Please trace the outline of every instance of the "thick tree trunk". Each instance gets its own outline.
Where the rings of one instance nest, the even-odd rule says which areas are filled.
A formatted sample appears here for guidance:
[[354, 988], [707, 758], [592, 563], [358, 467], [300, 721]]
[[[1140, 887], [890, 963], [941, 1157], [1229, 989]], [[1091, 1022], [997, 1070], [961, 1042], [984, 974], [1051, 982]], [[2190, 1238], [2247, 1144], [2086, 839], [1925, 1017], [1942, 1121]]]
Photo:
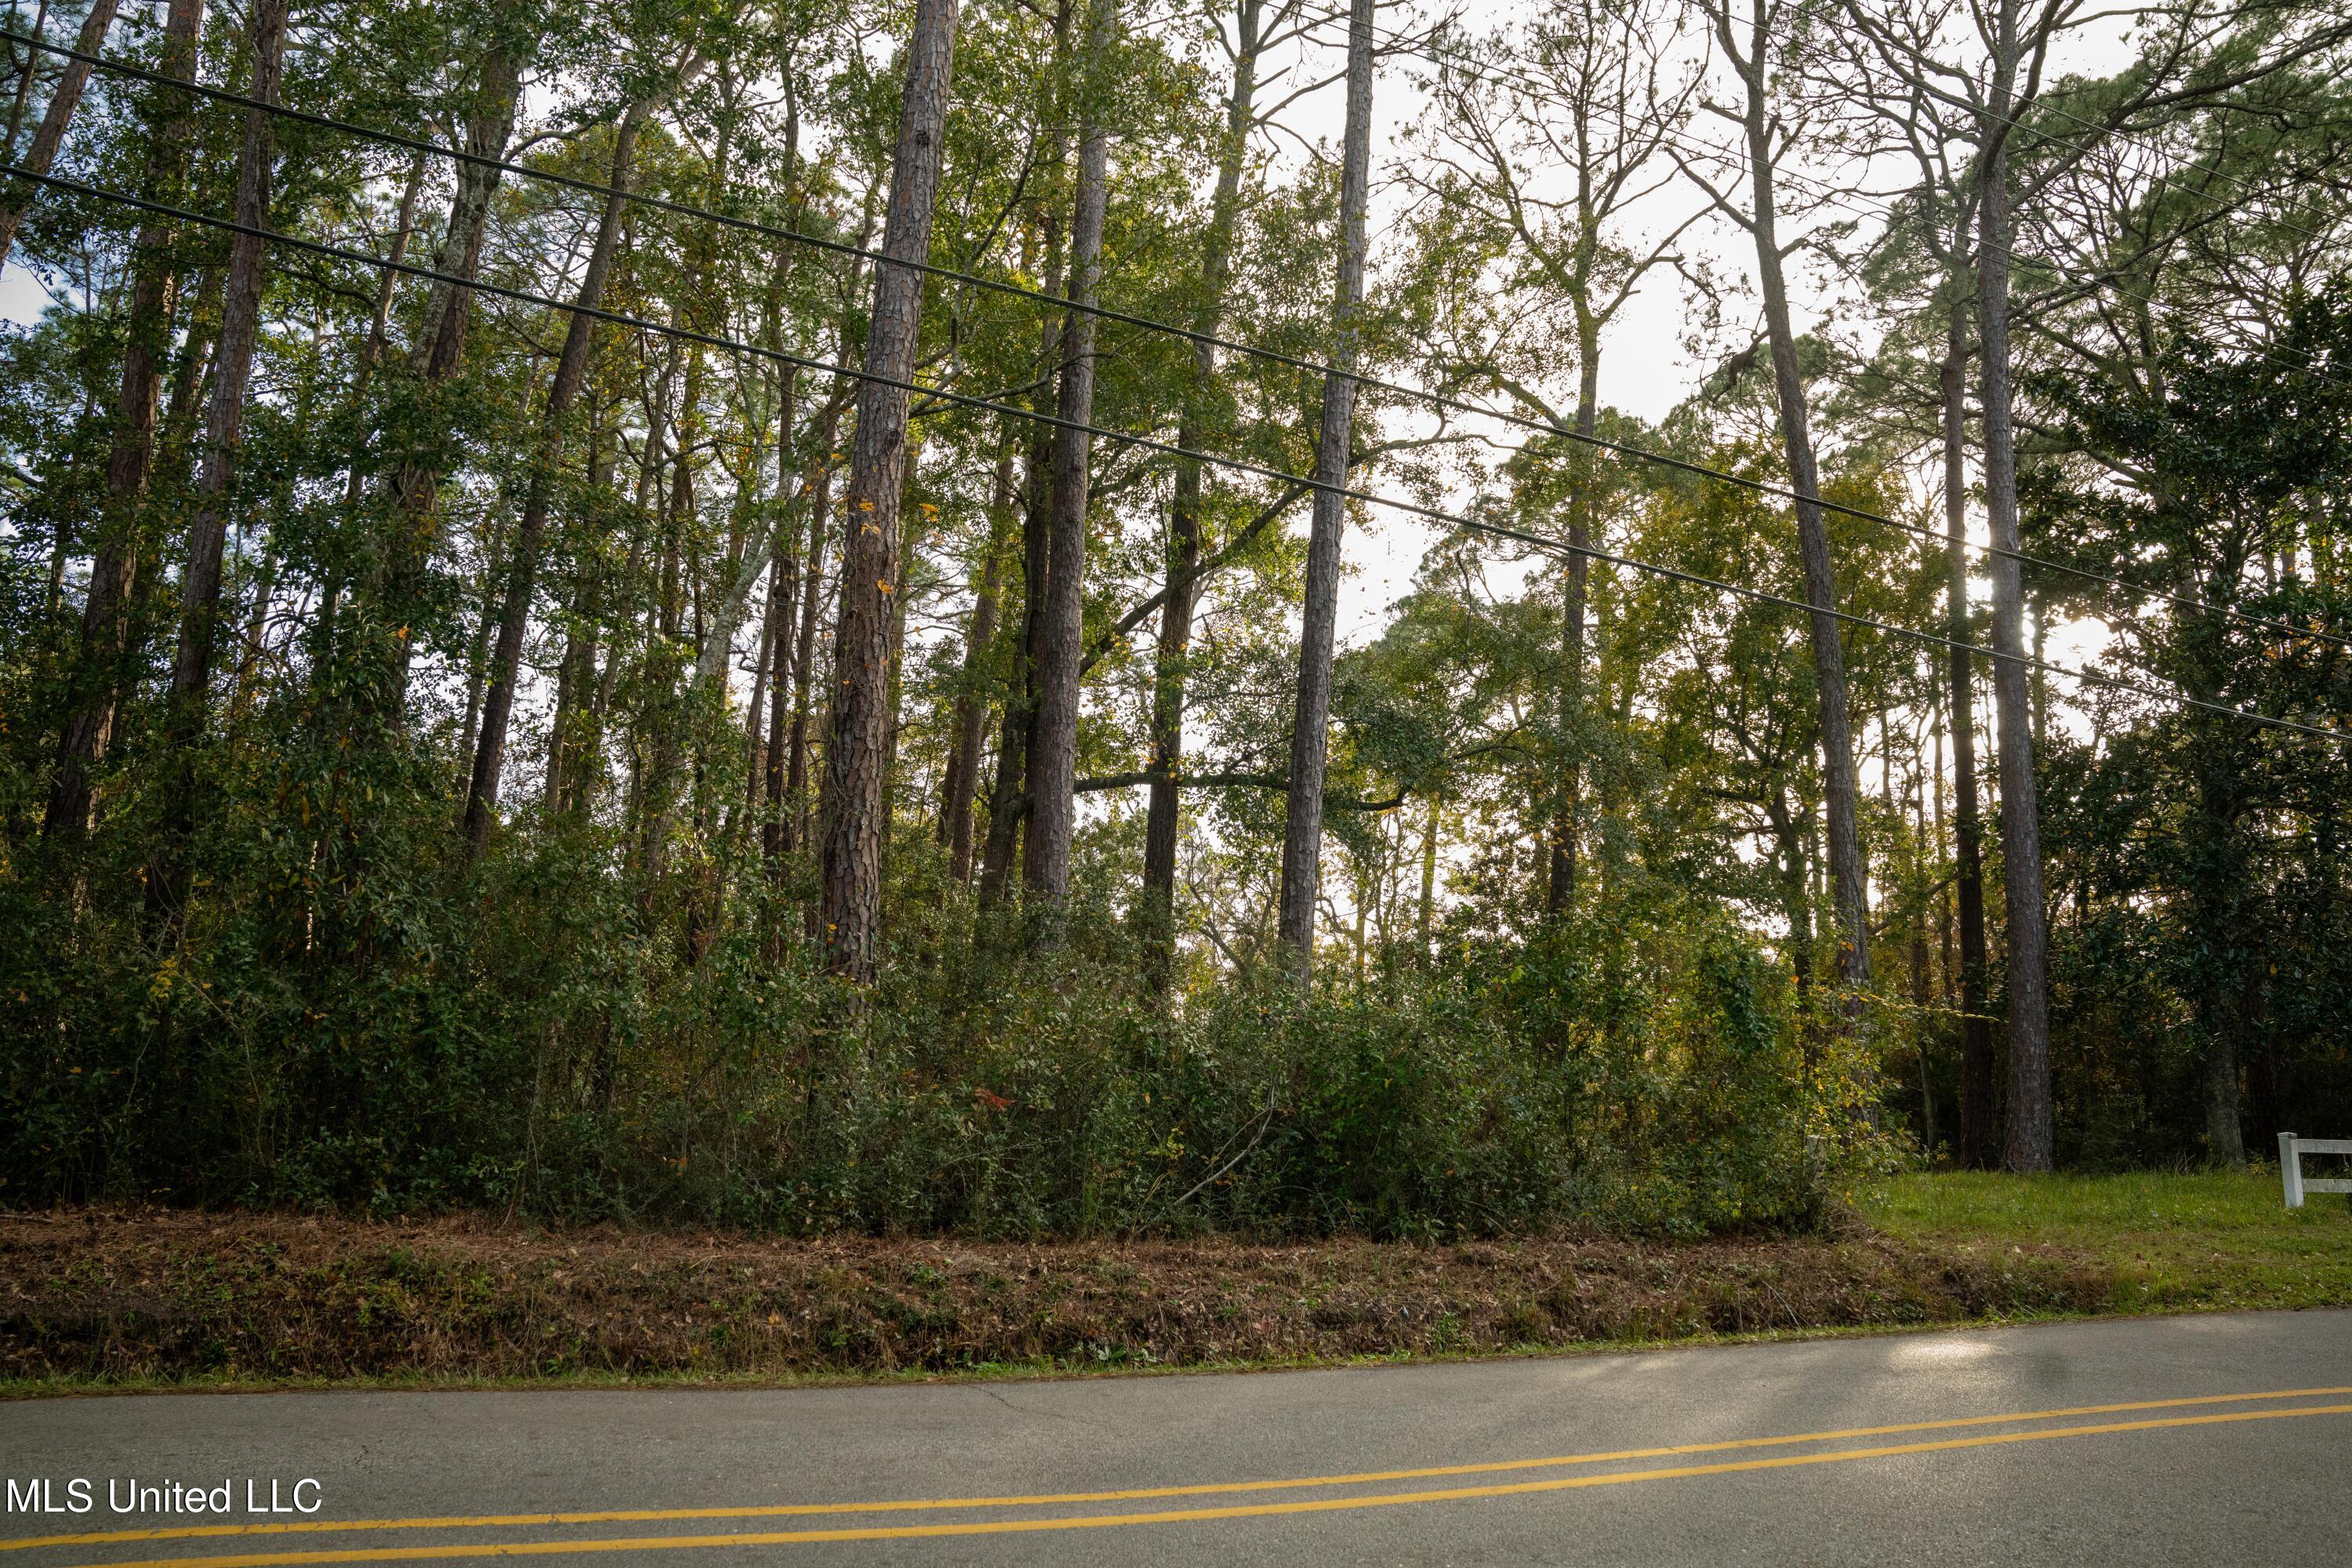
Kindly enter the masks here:
[[1340, 202], [1340, 245], [1332, 314], [1330, 370], [1325, 377], [1315, 472], [1318, 486], [1313, 504], [1287, 793], [1277, 931], [1292, 974], [1303, 985], [1311, 981], [1318, 894], [1341, 540], [1347, 503], [1339, 492], [1349, 475], [1355, 390], [1355, 322], [1363, 293], [1374, 59], [1374, 0], [1352, 0]]
[[1765, 39], [1760, 16], [1749, 52], [1745, 125], [1753, 193], [1752, 227], [1788, 470], [1797, 497], [1795, 504], [1818, 699], [1823, 763], [1828, 867], [1839, 940], [1838, 966], [1849, 1017], [1856, 1016], [1870, 973], [1866, 874], [1860, 837], [1857, 786], [1840, 623], [1831, 612], [1838, 606], [1835, 571], [1819, 494], [1820, 484], [1777, 234], [1777, 192], [1765, 81]]
[[808, 732], [811, 721], [817, 626], [822, 614], [831, 484], [834, 471], [830, 443], [837, 433], [835, 418], [828, 416], [820, 436], [822, 448], [811, 477], [811, 518], [793, 666], [793, 709], [788, 747], [788, 770], [784, 798], [789, 807], [782, 849], [787, 855], [807, 839], [805, 815], [808, 766]]
[[[823, 901], [828, 968], [857, 984], [871, 984], [878, 971], [881, 907], [883, 775], [888, 736], [889, 597], [899, 589], [898, 521], [908, 395], [902, 388], [871, 380], [860, 388], [852, 476], [846, 495], [843, 575], [836, 635], [836, 696], [826, 762]], [[958, 0], [919, 0], [907, 54], [907, 72], [885, 232], [865, 362], [867, 374], [904, 384], [912, 373], [923, 295], [923, 276], [900, 263], [928, 261], [958, 16]]]
[[[1025, 673], [1031, 668], [1029, 625], [1037, 618], [1027, 607], [1036, 601], [1029, 592], [1024, 592], [1024, 635], [1014, 641], [1017, 668], [1008, 681], [999, 741], [996, 771], [990, 795], [988, 833], [983, 843], [978, 900], [982, 908], [992, 908], [1003, 900], [1010, 888], [1013, 859], [1019, 850], [1027, 805], [1024, 789], [1026, 758], [1033, 708]], [[1043, 551], [1029, 548], [1024, 537], [1024, 566]], [[1024, 584], [1038, 581], [1038, 574], [1024, 572]]]
[[[1969, 653], [1957, 645], [1948, 654], [1955, 798], [1955, 879], [1958, 908], [1961, 1042], [1961, 1107], [1958, 1157], [1966, 1169], [1990, 1169], [1998, 1163], [1999, 1122], [1996, 1115], [1993, 1052], [1987, 1019], [1987, 938], [1984, 920], [1980, 817], [1976, 762], [1973, 673]], [[1971, 642], [1965, 529], [1966, 482], [1964, 473], [1966, 317], [1955, 298], [1941, 378], [1947, 534], [1947, 634], [1955, 645]]]
[[[2208, 1156], [2215, 1165], [2242, 1169], [2245, 1163], [2241, 1074], [2254, 1053], [2253, 1030], [2264, 967], [2260, 912], [2255, 905], [2244, 818], [2247, 807], [2243, 761], [2228, 735], [2217, 733], [2208, 716], [2200, 714], [2196, 721], [2203, 731], [2191, 743], [2197, 794], [2192, 832], [2187, 835], [2191, 900], [2203, 950], [2194, 968], [2195, 1003], [2202, 1047], [2202, 1094]], [[2223, 700], [2225, 688], [2216, 669], [2186, 682], [2192, 693], [2210, 702]], [[2202, 629], [2209, 647], [2219, 647], [2222, 633], [2210, 623]]]
[[617, 246], [626, 203], [624, 195], [631, 180], [635, 143], [654, 104], [643, 99], [632, 103], [616, 127], [609, 182], [616, 193], [606, 200], [544, 406], [538, 453], [515, 536], [462, 826], [467, 855], [478, 855], [486, 847], [496, 814], [504, 752], [551, 490], [562, 451], [563, 427], [587, 374], [596, 325], [594, 317]]
[[761, 847], [767, 878], [772, 883], [782, 882], [788, 830], [786, 811], [787, 751], [792, 709], [792, 679], [802, 563], [799, 541], [796, 537], [791, 551], [779, 556], [772, 574], [765, 640], [770, 650], [766, 736], [754, 784], [754, 798], [761, 802]]
[[[83, 93], [91, 67], [83, 60], [67, 58], [29, 148], [18, 164], [35, 174], [48, 173]], [[42, 187], [30, 181], [0, 181], [0, 265], [5, 265], [20, 223]], [[83, 54], [98, 54], [118, 8], [118, 0], [95, 0], [80, 26], [75, 47]], [[28, 51], [25, 80], [28, 86], [40, 58], [38, 51]]]
[[[133, 246], [128, 331], [100, 526], [82, 622], [80, 643], [44, 827], [45, 835], [68, 841], [79, 839], [89, 826], [94, 768], [106, 753], [131, 660], [131, 601], [143, 545], [142, 507], [153, 455], [160, 368], [169, 348], [176, 279], [169, 258], [174, 233], [169, 223], [156, 216], [142, 225]], [[170, 202], [178, 196], [194, 126], [194, 100], [166, 89], [155, 102], [143, 184], [151, 197]], [[165, 26], [162, 63], [164, 73], [180, 80], [193, 79], [204, 0], [172, 0]]]
[[[1560, 798], [1554, 826], [1547, 894], [1547, 912], [1558, 916], [1571, 907], [1578, 878], [1578, 815], [1581, 789], [1588, 599], [1591, 558], [1580, 552], [1591, 546], [1593, 517], [1592, 494], [1596, 468], [1591, 445], [1580, 441], [1576, 456], [1579, 473], [1571, 502], [1570, 542], [1576, 551], [1568, 562], [1565, 589], [1561, 715]], [[1599, 323], [1580, 310], [1579, 332], [1580, 382], [1574, 428], [1589, 439], [1597, 430]]]
[[[1096, 302], [1107, 198], [1108, 135], [1094, 102], [1105, 87], [1100, 73], [1116, 16], [1112, 0], [1096, 0], [1087, 55], [1087, 106], [1080, 138], [1072, 226], [1068, 296], [1075, 307], [1066, 318], [1057, 411], [1064, 423], [1053, 435], [1053, 477], [1034, 737], [1028, 761], [1030, 805], [1024, 869], [1027, 895], [1052, 910], [1067, 900], [1075, 818], [1075, 784], [1083, 656], [1083, 594], [1091, 473], [1091, 437], [1076, 426], [1092, 424], [1095, 382]], [[1051, 919], [1039, 930], [1049, 940], [1056, 933]]]
[[[165, 831], [160, 836], [146, 889], [151, 912], [175, 914], [185, 899], [184, 848], [194, 820], [193, 769], [187, 753], [202, 732], [210, 685], [222, 580], [228, 492], [240, 440], [267, 260], [264, 242], [249, 233], [234, 236], [223, 292], [218, 345], [181, 589], [182, 616], [167, 715], [167, 764], [173, 775]], [[274, 125], [270, 114], [255, 108], [247, 111], [235, 207], [236, 221], [255, 228], [267, 226]], [[288, 16], [287, 0], [256, 0], [252, 25], [250, 95], [267, 104], [278, 101]]]
[[[1050, 425], [1033, 422], [1023, 486], [1023, 626], [1014, 646], [1015, 664], [1007, 679], [1007, 696], [978, 899], [982, 908], [993, 908], [1009, 895], [1014, 856], [1022, 847], [1029, 806], [1028, 766], [1034, 736], [1038, 672], [1044, 642], [1054, 447]], [[1057, 384], [1061, 362], [1062, 316], [1048, 312], [1041, 320], [1038, 363], [1043, 376], [1032, 405], [1043, 413], [1058, 405]], [[1062, 236], [1052, 205], [1044, 214], [1046, 294], [1058, 294], [1063, 285]], [[1056, 143], [1052, 155], [1057, 163], [1065, 149]]]
[[1010, 542], [1013, 511], [1012, 486], [1013, 446], [1009, 432], [1000, 447], [991, 509], [991, 531], [982, 566], [954, 720], [954, 741], [943, 795], [939, 837], [950, 853], [950, 877], [961, 885], [970, 879], [973, 852], [972, 814], [988, 706], [982, 688], [995, 644], [1003, 560]]
[[[1155, 664], [1145, 850], [1139, 911], [1147, 981], [1155, 992], [1165, 988], [1172, 962], [1174, 886], [1181, 826], [1181, 775], [1189, 646], [1199, 591], [1197, 576], [1202, 552], [1202, 465], [1180, 458], [1175, 475]], [[1242, 0], [1236, 10], [1236, 47], [1217, 179], [1200, 268], [1200, 300], [1192, 322], [1193, 331], [1208, 337], [1220, 331], [1230, 270], [1230, 254], [1249, 133], [1255, 124], [1255, 89], [1264, 0]], [[1183, 448], [1200, 450], [1207, 437], [1217, 359], [1213, 344], [1195, 342], [1190, 388], [1175, 444]]]
[[[2047, 1172], [2053, 1160], [2047, 1002], [2046, 930], [2031, 693], [2024, 657], [2021, 564], [2012, 554], [1995, 554], [1989, 563], [1993, 587], [1994, 690], [1997, 709], [2009, 1004], [2009, 1101], [2003, 1164], [2013, 1172]], [[2010, 220], [2008, 207], [2006, 142], [2017, 59], [2013, 3], [2002, 0], [1986, 153], [1981, 170], [1978, 289], [1980, 403], [1984, 429], [1984, 476], [1991, 542], [2001, 552], [2020, 549], [2009, 340]]]
[[[908, 598], [904, 593], [891, 595], [888, 651], [887, 739], [883, 774], [881, 840], [887, 847], [893, 836], [899, 773], [899, 747], [903, 732], [902, 713], [904, 660]], [[905, 449], [900, 553], [903, 560], [919, 559], [924, 514], [914, 500], [921, 454], [921, 438], [910, 433]]]

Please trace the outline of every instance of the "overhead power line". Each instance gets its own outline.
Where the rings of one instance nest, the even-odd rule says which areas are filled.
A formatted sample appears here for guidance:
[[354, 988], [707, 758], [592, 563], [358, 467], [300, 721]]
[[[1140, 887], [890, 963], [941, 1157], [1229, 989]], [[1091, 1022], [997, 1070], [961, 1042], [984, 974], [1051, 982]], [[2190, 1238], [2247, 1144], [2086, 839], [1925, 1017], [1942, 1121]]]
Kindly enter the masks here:
[[[0, 28], [0, 37], [85, 62], [121, 76], [417, 153], [434, 154], [611, 200], [617, 200], [881, 265], [906, 268], [930, 276], [1102, 319], [1321, 376], [1333, 374], [1328, 363], [1096, 304], [1081, 303], [1034, 288], [932, 263], [897, 259], [860, 246], [379, 130], [176, 78]], [[1567, 425], [1374, 376], [1352, 374], [1358, 384], [1456, 413], [1487, 418], [1565, 439], [1633, 461], [1702, 478], [1913, 535], [1940, 545], [1950, 542], [1941, 531], [1823, 498], [1804, 496], [1791, 488], [1576, 430]], [[2352, 648], [2352, 637], [2282, 621], [1992, 543], [1962, 541], [1963, 548], [2097, 584], [2122, 594], [2157, 600], [2289, 638], [2309, 638]]]
[[[0, 172], [59, 191], [119, 204], [152, 215], [247, 236], [331, 259], [376, 268], [545, 309], [571, 311], [606, 322], [850, 380], [877, 384], [951, 405], [1038, 423], [1250, 476], [1318, 490], [1415, 516], [1455, 531], [1507, 539], [1559, 556], [1581, 558], [1871, 630], [1934, 647], [1997, 658], [2011, 658], [1978, 645], [1673, 567], [1284, 470], [1034, 410], [614, 310], [570, 303], [529, 290], [476, 280], [434, 268], [254, 226], [50, 174], [36, 174], [9, 163]], [[2021, 654], [2013, 661], [2027, 668], [2341, 744], [2352, 742], [2352, 732], [2160, 689], [2124, 678]]]

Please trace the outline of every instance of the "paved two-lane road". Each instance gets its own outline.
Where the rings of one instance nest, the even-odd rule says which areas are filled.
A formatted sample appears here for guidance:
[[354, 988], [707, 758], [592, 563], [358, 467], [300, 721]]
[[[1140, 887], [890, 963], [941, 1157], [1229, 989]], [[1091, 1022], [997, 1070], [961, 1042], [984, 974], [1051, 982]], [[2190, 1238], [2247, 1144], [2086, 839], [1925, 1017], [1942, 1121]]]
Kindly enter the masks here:
[[[85, 1515], [0, 1516], [0, 1568], [165, 1563], [280, 1568], [526, 1555], [637, 1568], [744, 1568], [749, 1563], [1250, 1563], [2032, 1564], [2352, 1564], [2352, 1312], [2147, 1320], [1633, 1354], [1292, 1373], [768, 1391], [418, 1393], [92, 1398], [0, 1405], [0, 1468], [13, 1482], [89, 1480], [96, 1507]], [[234, 1485], [230, 1517], [111, 1513], [133, 1480]], [[259, 1502], [313, 1478], [320, 1511], [270, 1521], [244, 1512], [248, 1479]]]

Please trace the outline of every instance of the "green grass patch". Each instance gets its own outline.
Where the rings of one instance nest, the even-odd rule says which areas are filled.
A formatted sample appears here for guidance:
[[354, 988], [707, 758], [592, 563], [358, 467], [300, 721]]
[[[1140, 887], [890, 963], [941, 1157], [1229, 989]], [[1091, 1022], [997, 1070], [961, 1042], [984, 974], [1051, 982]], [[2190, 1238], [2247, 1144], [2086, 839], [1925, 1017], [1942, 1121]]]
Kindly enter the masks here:
[[1981, 1173], [1904, 1175], [1853, 1191], [1851, 1200], [1868, 1223], [1899, 1239], [1969, 1253], [2007, 1248], [2055, 1247], [2098, 1260], [2116, 1279], [2116, 1306], [2127, 1310], [2296, 1308], [2352, 1305], [2352, 1203], [2341, 1195], [2311, 1195], [2301, 1210], [2285, 1209], [2276, 1173], [2020, 1176]]

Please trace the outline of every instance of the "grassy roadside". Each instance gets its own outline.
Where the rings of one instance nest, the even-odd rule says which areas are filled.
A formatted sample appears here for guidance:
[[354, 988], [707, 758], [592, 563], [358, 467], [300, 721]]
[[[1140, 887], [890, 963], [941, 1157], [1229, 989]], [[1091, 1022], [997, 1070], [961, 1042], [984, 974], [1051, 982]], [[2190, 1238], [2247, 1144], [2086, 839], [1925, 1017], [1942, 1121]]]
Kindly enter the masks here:
[[1423, 1245], [1343, 1239], [1290, 1246], [1210, 1240], [1030, 1244], [877, 1238], [813, 1240], [520, 1229], [460, 1218], [382, 1224], [310, 1217], [105, 1210], [0, 1217], [0, 1397], [137, 1388], [790, 1383], [1281, 1366], [1631, 1347], [2137, 1311], [2352, 1304], [2352, 1208], [2329, 1199], [2290, 1215], [2260, 1178], [2204, 1175], [2039, 1179], [1942, 1175], [1903, 1177], [1851, 1194], [1857, 1217], [1823, 1235], [1664, 1243], [1594, 1235]]
[[2022, 1177], [1969, 1173], [1905, 1176], [1853, 1193], [1854, 1205], [1873, 1227], [1903, 1241], [1974, 1258], [1990, 1250], [2035, 1246], [2057, 1247], [2102, 1269], [2114, 1282], [2114, 1310], [2168, 1310], [2352, 1306], [2352, 1205], [2342, 1195], [2312, 1195], [2301, 1210], [2285, 1210], [2275, 1173]]

